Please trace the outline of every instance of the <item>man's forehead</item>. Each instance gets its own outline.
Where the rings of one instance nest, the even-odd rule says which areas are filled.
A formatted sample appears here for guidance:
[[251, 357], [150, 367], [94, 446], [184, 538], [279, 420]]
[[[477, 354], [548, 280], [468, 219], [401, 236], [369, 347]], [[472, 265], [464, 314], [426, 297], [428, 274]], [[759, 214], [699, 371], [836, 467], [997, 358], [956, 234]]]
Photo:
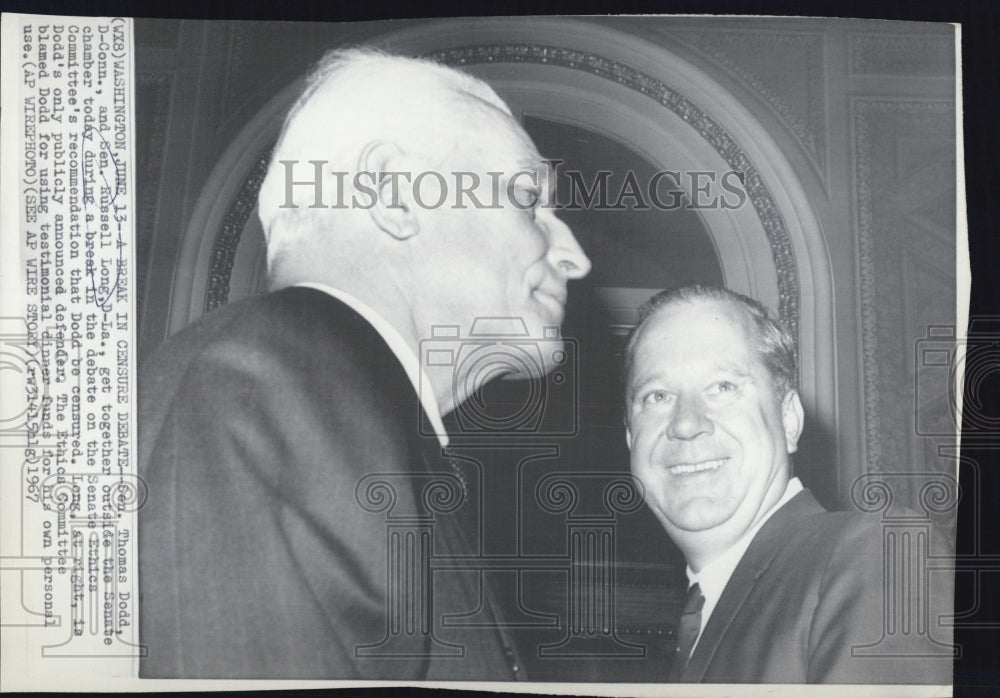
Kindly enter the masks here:
[[472, 147], [488, 160], [503, 159], [507, 164], [520, 166], [524, 169], [543, 168], [542, 159], [534, 143], [523, 127], [512, 114], [482, 100], [466, 97], [461, 100], [467, 106], [453, 116], [461, 122], [455, 126]]
[[696, 362], [700, 365], [719, 363], [718, 357], [729, 357], [729, 361], [737, 363], [737, 354], [752, 349], [749, 324], [741, 310], [728, 303], [707, 299], [694, 299], [689, 301], [681, 301], [659, 309], [646, 321], [635, 343], [633, 351], [634, 364], [633, 379], [641, 381], [642, 375], [657, 371], [661, 368], [683, 372], [686, 366], [677, 365], [679, 361]]
[[749, 339], [749, 319], [743, 310], [729, 302], [712, 298], [697, 298], [675, 302], [657, 310], [643, 329], [643, 335], [650, 329], [650, 334], [673, 334], [675, 342], [684, 343], [693, 339], [696, 334], [704, 332], [735, 333]]

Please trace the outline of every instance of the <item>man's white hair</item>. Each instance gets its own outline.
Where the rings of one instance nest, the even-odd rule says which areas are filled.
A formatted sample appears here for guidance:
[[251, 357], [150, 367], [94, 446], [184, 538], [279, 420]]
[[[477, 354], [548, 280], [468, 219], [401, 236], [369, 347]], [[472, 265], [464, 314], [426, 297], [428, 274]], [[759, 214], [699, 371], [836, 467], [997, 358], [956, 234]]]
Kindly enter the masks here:
[[293, 161], [294, 181], [311, 181], [316, 171], [310, 161], [323, 161], [322, 195], [328, 207], [337, 195], [337, 183], [332, 171], [348, 172], [343, 197], [351, 198], [350, 183], [365, 145], [386, 139], [420, 154], [436, 153], [443, 158], [449, 153], [448, 142], [454, 143], [463, 120], [471, 119], [476, 105], [512, 114], [489, 85], [475, 77], [430, 60], [397, 56], [371, 49], [336, 49], [326, 54], [307, 78], [305, 89], [287, 115], [259, 193], [258, 210], [267, 243], [268, 268], [273, 272], [276, 259], [285, 252], [292, 253], [306, 231], [322, 216], [323, 226], [333, 227], [337, 210], [311, 208], [317, 196], [313, 186], [295, 185], [286, 193], [286, 168], [280, 161]]

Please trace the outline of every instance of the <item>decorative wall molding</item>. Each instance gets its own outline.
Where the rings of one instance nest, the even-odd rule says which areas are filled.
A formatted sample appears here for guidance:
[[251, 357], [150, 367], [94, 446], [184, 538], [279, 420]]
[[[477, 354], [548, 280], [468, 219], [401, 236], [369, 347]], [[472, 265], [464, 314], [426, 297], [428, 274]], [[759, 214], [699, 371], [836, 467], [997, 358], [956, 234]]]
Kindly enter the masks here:
[[849, 70], [851, 75], [883, 75], [954, 78], [955, 42], [953, 36], [931, 35], [919, 35], [879, 34], [865, 33], [849, 35]]
[[226, 75], [235, 77], [236, 79], [224, 81], [219, 98], [220, 106], [223, 114], [231, 114], [238, 108], [240, 100], [247, 96], [240, 91], [232, 89], [231, 85], [241, 85], [240, 79], [245, 68], [245, 58], [247, 50], [251, 48], [249, 44], [249, 28], [247, 22], [227, 22], [227, 34], [226, 60]]
[[[901, 360], [899, 344], [922, 337], [921, 324], [954, 322], [954, 249], [946, 250], [933, 262], [940, 270], [940, 290], [912, 282], [912, 249], [929, 244], [939, 247], [939, 223], [923, 224], [918, 213], [924, 202], [913, 197], [911, 180], [937, 183], [937, 190], [928, 186], [927, 197], [954, 186], [954, 162], [939, 154], [954, 148], [954, 104], [950, 102], [881, 98], [859, 98], [852, 101], [852, 126], [854, 146], [854, 190], [857, 212], [858, 270], [861, 325], [865, 440], [867, 456], [863, 469], [869, 473], [914, 469], [913, 459], [922, 457], [926, 449], [913, 426], [913, 366], [908, 366], [906, 351]], [[922, 156], [901, 164], [900, 141], [921, 139], [926, 142], [936, 138], [943, 142], [937, 152], [930, 146]], [[943, 311], [927, 299], [937, 298], [937, 306], [950, 307], [950, 317], [939, 317]]]
[[[150, 260], [153, 241], [156, 233], [157, 209], [161, 196], [162, 174], [174, 81], [174, 73], [170, 71], [157, 72], [137, 72], [136, 77], [137, 109], [143, 109], [147, 116], [138, 122], [144, 125], [142, 132], [136, 134], [136, 175], [137, 181], [136, 260]], [[136, 297], [140, 303], [145, 296], [148, 269], [148, 265], [139, 265], [136, 270]]]
[[254, 165], [243, 181], [227, 209], [221, 226], [215, 235], [210, 264], [205, 307], [206, 312], [222, 306], [228, 302], [231, 276], [238, 246], [247, 223], [256, 206], [259, 190], [267, 171], [273, 144], [261, 153]]
[[[765, 102], [788, 128], [825, 184], [828, 178], [826, 167], [828, 155], [827, 118], [827, 73], [825, 35], [817, 32], [705, 31], [676, 30], [669, 33], [719, 64]], [[787, 67], [792, 60], [791, 56], [804, 59], [801, 65], [795, 64], [799, 80], [788, 80], [786, 71], [779, 71], [774, 68]]]

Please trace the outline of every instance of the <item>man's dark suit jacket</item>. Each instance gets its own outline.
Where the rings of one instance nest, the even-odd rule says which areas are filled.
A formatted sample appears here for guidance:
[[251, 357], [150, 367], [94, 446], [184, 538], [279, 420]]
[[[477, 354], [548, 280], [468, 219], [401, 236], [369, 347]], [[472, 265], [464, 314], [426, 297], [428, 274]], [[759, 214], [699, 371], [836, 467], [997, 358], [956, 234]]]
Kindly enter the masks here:
[[[951, 572], [930, 574], [931, 589], [904, 588], [899, 565], [887, 565], [891, 572], [884, 571], [884, 549], [885, 531], [879, 516], [849, 512], [827, 512], [806, 489], [784, 505], [761, 528], [731, 576], [679, 680], [683, 683], [811, 683], [952, 684], [952, 659], [941, 658], [942, 652], [950, 652], [951, 629], [939, 627], [938, 615], [950, 613], [953, 605]], [[927, 604], [929, 626], [905, 628], [888, 623], [898, 605], [886, 609], [883, 592], [887, 584], [897, 586], [897, 603]], [[948, 558], [947, 547], [938, 541], [929, 545], [931, 552]], [[912, 538], [912, 561], [918, 560], [920, 541]], [[864, 656], [852, 656], [852, 646], [878, 645], [854, 651]], [[926, 632], [949, 647], [932, 644]], [[910, 605], [911, 619], [918, 608]]]
[[[506, 634], [496, 628], [461, 629], [441, 628], [441, 614], [493, 608], [476, 572], [444, 572], [433, 574], [433, 619], [436, 638], [465, 648], [436, 645], [414, 616], [419, 645], [406, 656], [388, 659], [355, 656], [358, 647], [377, 644], [387, 636], [388, 563], [386, 513], [377, 510], [387, 489], [370, 489], [367, 512], [359, 503], [358, 482], [370, 473], [385, 473], [394, 497], [393, 516], [427, 514], [413, 477], [443, 470], [437, 438], [419, 436], [419, 400], [399, 361], [372, 326], [342, 302], [314, 289], [290, 288], [215, 311], [175, 336], [141, 369], [139, 418], [140, 474], [148, 483], [148, 500], [139, 513], [140, 641], [149, 647], [140, 672], [143, 677], [334, 678], [512, 680], [518, 677], [517, 661]], [[455, 521], [437, 516], [432, 542], [434, 556], [469, 554]], [[425, 589], [404, 590], [407, 599], [416, 599]], [[442, 652], [463, 656], [430, 656]]]

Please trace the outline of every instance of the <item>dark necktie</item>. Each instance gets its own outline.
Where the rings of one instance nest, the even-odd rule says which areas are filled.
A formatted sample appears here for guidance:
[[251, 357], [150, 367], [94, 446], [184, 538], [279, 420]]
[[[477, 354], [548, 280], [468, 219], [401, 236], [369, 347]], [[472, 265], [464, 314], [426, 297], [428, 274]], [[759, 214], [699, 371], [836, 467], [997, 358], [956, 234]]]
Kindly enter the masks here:
[[679, 682], [699, 634], [701, 625], [701, 613], [705, 600], [698, 584], [696, 583], [688, 589], [686, 604], [680, 619], [677, 636], [678, 642], [669, 679], [673, 682]]

